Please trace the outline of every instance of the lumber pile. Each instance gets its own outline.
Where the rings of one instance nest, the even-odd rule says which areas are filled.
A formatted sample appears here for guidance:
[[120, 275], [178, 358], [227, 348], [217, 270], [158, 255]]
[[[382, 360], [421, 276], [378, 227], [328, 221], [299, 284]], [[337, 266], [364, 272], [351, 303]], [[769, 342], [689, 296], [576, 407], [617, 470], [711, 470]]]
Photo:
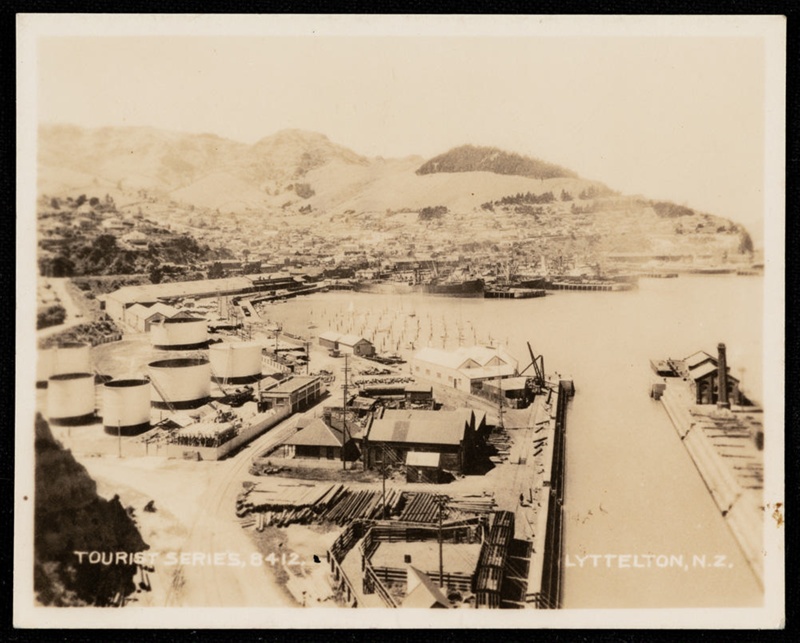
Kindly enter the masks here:
[[243, 490], [237, 499], [236, 512], [243, 528], [253, 527], [260, 531], [269, 526], [284, 527], [294, 524], [333, 523], [342, 526], [362, 520], [398, 519], [405, 522], [433, 523], [439, 520], [439, 497], [445, 504], [445, 516], [456, 513], [462, 515], [490, 513], [496, 506], [493, 496], [479, 495], [466, 495], [451, 497], [433, 493], [404, 491], [397, 489], [387, 490], [385, 504], [380, 490], [350, 488], [342, 484], [279, 483], [270, 485], [257, 484]]

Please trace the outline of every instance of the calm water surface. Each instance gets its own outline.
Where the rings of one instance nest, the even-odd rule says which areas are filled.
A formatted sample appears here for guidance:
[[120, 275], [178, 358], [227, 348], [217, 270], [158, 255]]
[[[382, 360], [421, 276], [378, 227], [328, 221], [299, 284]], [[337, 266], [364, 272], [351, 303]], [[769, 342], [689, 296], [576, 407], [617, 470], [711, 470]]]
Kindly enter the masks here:
[[[284, 324], [286, 330], [313, 336], [327, 329], [363, 334], [381, 350], [403, 352], [429, 345], [448, 348], [492, 341], [504, 345], [525, 367], [530, 361], [526, 342], [545, 357], [546, 370], [573, 377], [577, 391], [568, 415], [564, 552], [575, 566], [565, 568], [563, 604], [566, 608], [755, 606], [761, 604], [761, 590], [661, 406], [649, 399], [650, 357], [684, 357], [701, 348], [715, 355], [717, 342], [726, 342], [731, 372], [742, 381], [742, 387], [754, 400], [762, 400], [762, 321], [763, 281], [760, 277], [684, 276], [677, 279], [642, 280], [638, 290], [618, 293], [562, 292], [531, 300], [452, 299], [418, 295], [378, 295], [348, 292], [331, 292], [266, 307], [264, 316]], [[604, 555], [661, 555], [672, 556], [670, 568], [608, 568], [604, 559], [595, 566], [588, 558], [581, 568], [577, 556]], [[725, 559], [722, 567], [692, 566], [693, 557], [705, 555], [708, 561]]]

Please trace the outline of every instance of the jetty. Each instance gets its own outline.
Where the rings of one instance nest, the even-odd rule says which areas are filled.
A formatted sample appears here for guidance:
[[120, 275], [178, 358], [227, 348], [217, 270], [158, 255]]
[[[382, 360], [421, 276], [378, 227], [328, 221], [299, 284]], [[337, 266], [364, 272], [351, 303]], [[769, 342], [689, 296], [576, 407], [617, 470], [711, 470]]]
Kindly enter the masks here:
[[763, 531], [764, 505], [763, 488], [764, 446], [763, 409], [749, 401], [738, 389], [739, 381], [728, 373], [725, 344], [719, 344], [717, 357], [700, 351], [682, 360], [650, 360], [657, 378], [650, 395], [661, 402], [686, 450], [691, 457], [726, 523], [729, 527], [762, 588], [764, 584], [763, 555]]

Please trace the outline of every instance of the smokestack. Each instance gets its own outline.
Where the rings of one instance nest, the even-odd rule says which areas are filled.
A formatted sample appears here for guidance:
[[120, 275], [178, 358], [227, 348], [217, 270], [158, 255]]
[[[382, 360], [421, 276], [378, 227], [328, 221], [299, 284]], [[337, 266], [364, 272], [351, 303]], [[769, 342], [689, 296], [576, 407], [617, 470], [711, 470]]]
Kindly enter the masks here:
[[718, 343], [718, 396], [717, 407], [721, 409], [730, 409], [730, 404], [728, 397], [728, 383], [726, 357], [726, 347], [724, 343]]

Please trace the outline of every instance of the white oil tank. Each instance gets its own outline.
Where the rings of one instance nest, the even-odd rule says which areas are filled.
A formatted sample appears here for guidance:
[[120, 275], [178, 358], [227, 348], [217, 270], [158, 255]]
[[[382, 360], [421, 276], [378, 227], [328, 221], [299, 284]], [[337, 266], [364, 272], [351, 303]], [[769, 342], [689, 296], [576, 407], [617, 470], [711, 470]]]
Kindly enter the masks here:
[[92, 372], [91, 359], [91, 345], [84, 343], [64, 343], [53, 349], [50, 375], [57, 375], [75, 373], [88, 373]]
[[37, 350], [36, 377], [37, 387], [46, 386], [48, 380], [52, 374], [53, 366], [53, 361], [55, 350], [54, 348], [41, 348]]
[[224, 342], [209, 345], [209, 357], [213, 376], [224, 384], [240, 384], [251, 383], [261, 377], [262, 363], [262, 345], [258, 342]]
[[73, 425], [90, 423], [94, 420], [95, 404], [95, 379], [92, 373], [83, 372], [52, 375], [48, 380], [47, 401], [47, 414], [50, 422], [59, 425]]
[[151, 384], [151, 402], [153, 407], [163, 409], [190, 409], [199, 407], [206, 403], [210, 396], [210, 389], [211, 367], [209, 361], [203, 358], [171, 358], [152, 362], [148, 365]]
[[206, 347], [208, 339], [207, 320], [199, 318], [186, 318], [179, 317], [162, 320], [163, 322], [151, 325], [151, 343], [155, 348], [167, 350], [190, 350]]
[[120, 379], [108, 382], [104, 385], [102, 414], [104, 428], [107, 433], [114, 435], [137, 435], [149, 430], [151, 406], [150, 381], [143, 379]]

